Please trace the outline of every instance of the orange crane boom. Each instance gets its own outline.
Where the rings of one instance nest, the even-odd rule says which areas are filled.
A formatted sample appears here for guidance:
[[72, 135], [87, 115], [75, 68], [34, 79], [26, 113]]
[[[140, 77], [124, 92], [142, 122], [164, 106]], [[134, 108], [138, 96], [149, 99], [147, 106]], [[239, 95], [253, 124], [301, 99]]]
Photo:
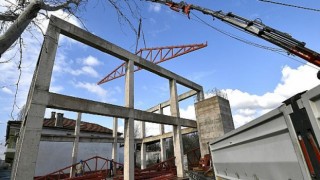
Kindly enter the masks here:
[[[136, 52], [135, 54], [140, 56], [149, 61], [155, 63], [153, 64], [158, 64], [160, 63], [174, 58], [188, 53], [205, 47], [207, 46], [207, 41], [206, 43], [196, 44], [183, 45], [169, 46], [150, 48], [143, 48]], [[123, 63], [101, 80], [97, 83], [99, 85], [107, 82], [125, 75], [125, 63]], [[136, 66], [134, 72], [141, 70], [141, 68], [137, 67]]]
[[[231, 13], [225, 13], [221, 11], [216, 11], [198, 6], [193, 4], [188, 4], [183, 1], [179, 2], [181, 3], [174, 2], [171, 0], [145, 0], [170, 6], [169, 7], [173, 10], [177, 12], [181, 11], [189, 17], [190, 19], [189, 15], [191, 10], [195, 10], [201, 12], [206, 15], [209, 15], [248, 33], [263, 39], [269, 42], [286, 50], [289, 54], [293, 54], [313, 64], [318, 67], [320, 67], [320, 54], [306, 47], [305, 48], [305, 43], [298, 40], [292, 37], [287, 33], [280, 31], [265, 25], [261, 22], [254, 20], [253, 21], [234, 14], [230, 12]], [[320, 70], [317, 77], [320, 79]]]

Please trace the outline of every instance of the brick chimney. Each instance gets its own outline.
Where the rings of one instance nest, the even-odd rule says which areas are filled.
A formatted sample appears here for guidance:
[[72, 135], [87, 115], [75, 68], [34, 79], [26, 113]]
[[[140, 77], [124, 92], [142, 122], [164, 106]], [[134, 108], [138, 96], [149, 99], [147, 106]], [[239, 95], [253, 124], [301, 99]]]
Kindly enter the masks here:
[[56, 112], [51, 112], [51, 119], [55, 119], [56, 118], [55, 115], [56, 117]]
[[55, 126], [58, 127], [63, 127], [63, 121], [64, 117], [62, 116], [65, 114], [61, 113], [57, 113], [57, 117], [55, 122]]

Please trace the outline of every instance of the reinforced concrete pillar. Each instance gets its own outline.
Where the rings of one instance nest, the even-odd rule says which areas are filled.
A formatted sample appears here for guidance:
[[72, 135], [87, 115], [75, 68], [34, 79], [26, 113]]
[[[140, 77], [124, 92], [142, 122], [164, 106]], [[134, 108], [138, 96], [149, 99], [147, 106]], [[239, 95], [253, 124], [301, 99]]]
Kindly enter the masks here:
[[201, 101], [204, 100], [204, 94], [203, 90], [199, 91], [197, 93], [197, 101]]
[[[160, 155], [160, 159], [161, 161], [165, 161], [166, 159], [166, 152], [165, 139], [161, 138], [160, 141], [160, 148], [161, 150]], [[160, 124], [159, 126], [160, 130], [160, 134], [163, 135], [164, 133], [164, 124]], [[161, 107], [161, 103], [159, 106], [159, 114], [163, 114], [163, 108]]]
[[53, 25], [49, 25], [47, 30], [39, 57], [35, 73], [36, 73], [31, 84], [30, 90], [29, 90], [26, 114], [25, 118], [22, 123], [20, 132], [19, 139], [15, 155], [14, 165], [12, 170], [11, 177], [12, 180], [17, 180], [34, 179], [35, 170], [39, 147], [43, 123], [44, 116], [48, 98], [47, 94], [49, 91], [54, 61], [59, 37], [59, 30], [55, 27]]
[[208, 142], [212, 141], [230, 131], [234, 129], [233, 119], [232, 117], [230, 105], [228, 100], [222, 97], [218, 96], [214, 96], [212, 97], [195, 103], [195, 109], [197, 122], [197, 126], [199, 138], [200, 149], [202, 158], [205, 154], [209, 154], [208, 146]]
[[124, 141], [125, 142], [124, 149], [124, 180], [134, 180], [134, 65], [133, 60], [129, 60], [126, 64], [125, 81], [125, 106], [129, 108], [130, 108], [129, 116], [130, 117], [125, 119], [124, 124], [124, 130], [125, 134]]
[[[173, 125], [173, 141], [174, 149], [175, 161], [177, 169], [177, 177], [183, 178], [184, 176], [185, 178], [185, 174], [183, 166], [183, 156], [184, 156], [182, 139], [181, 130], [181, 125], [179, 124], [177, 125]], [[178, 117], [180, 116], [179, 111], [178, 99], [177, 90], [176, 80], [171, 80], [169, 81], [170, 93], [170, 104], [171, 116]]]
[[[113, 134], [114, 142], [112, 144], [112, 159], [117, 162], [118, 162], [118, 156], [117, 158], [118, 150], [117, 152], [118, 142], [118, 118], [114, 117], [113, 120]], [[117, 168], [115, 164], [113, 167], [114, 168], [113, 170], [114, 174], [116, 172], [116, 168]]]
[[[146, 167], [146, 145], [145, 143], [141, 143], [141, 169], [145, 169]], [[146, 137], [145, 126], [145, 122], [142, 122], [141, 120], [141, 137], [142, 139]]]
[[[76, 122], [75, 131], [74, 133], [75, 137], [73, 145], [72, 156], [72, 164], [76, 164], [77, 162], [78, 151], [79, 145], [80, 128], [81, 126], [81, 119], [82, 113], [78, 113], [78, 116]], [[70, 172], [70, 177], [74, 177], [75, 175], [75, 167], [72, 166]]]

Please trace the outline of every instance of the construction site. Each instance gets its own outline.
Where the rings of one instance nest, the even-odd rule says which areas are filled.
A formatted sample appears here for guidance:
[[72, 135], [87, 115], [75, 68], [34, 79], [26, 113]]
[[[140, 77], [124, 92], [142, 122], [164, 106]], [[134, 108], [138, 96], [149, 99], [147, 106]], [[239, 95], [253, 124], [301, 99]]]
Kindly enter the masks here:
[[[193, 180], [211, 179], [220, 180], [320, 180], [320, 84], [304, 92], [298, 92], [286, 99], [276, 108], [270, 109], [253, 120], [239, 127], [235, 126], [233, 114], [227, 93], [216, 89], [210, 93], [206, 93], [203, 86], [192, 80], [160, 66], [161, 63], [209, 47], [208, 42], [190, 44], [147, 47], [131, 52], [86, 30], [72, 24], [61, 18], [51, 15], [34, 71], [27, 99], [22, 121], [8, 121], [6, 132], [7, 149], [13, 149], [7, 152], [5, 160], [11, 163], [10, 180], [58, 180], [62, 179], [83, 180], [87, 179], [98, 180], [104, 179], [125, 180], [143, 179], [160, 180], [188, 179]], [[122, 106], [58, 92], [51, 92], [54, 68], [59, 58], [57, 54], [61, 37], [69, 38], [122, 61], [121, 65], [108, 74], [97, 83], [99, 86], [121, 77], [125, 78], [124, 88], [118, 91], [124, 92], [124, 105]], [[209, 16], [266, 41], [316, 67], [320, 68], [320, 54], [306, 47], [306, 43], [294, 38], [287, 33], [268, 26], [257, 20], [250, 20], [232, 13], [226, 13], [183, 2], [178, 3], [168, 0], [147, 0], [173, 12], [180, 12], [188, 18], [193, 11], [199, 12], [204, 16]], [[142, 70], [154, 74], [167, 82], [166, 90], [169, 94], [169, 99], [155, 104], [144, 110], [135, 107], [135, 72]], [[181, 117], [180, 102], [188, 99], [194, 104], [195, 119]], [[96, 115], [100, 117], [112, 119], [112, 130], [96, 123], [84, 121], [83, 114]], [[160, 133], [156, 135], [147, 135], [146, 123], [155, 123]], [[77, 119], [72, 119], [60, 111], [77, 113]], [[123, 134], [119, 129], [119, 119], [124, 121]], [[180, 94], [177, 87], [182, 87], [188, 90]], [[187, 145], [185, 139], [197, 137]], [[164, 113], [165, 108], [170, 109], [170, 116]], [[53, 110], [46, 119], [47, 109]], [[165, 130], [167, 126], [173, 127], [169, 132]], [[136, 135], [136, 124], [140, 124]], [[320, 80], [320, 70], [317, 75]]]

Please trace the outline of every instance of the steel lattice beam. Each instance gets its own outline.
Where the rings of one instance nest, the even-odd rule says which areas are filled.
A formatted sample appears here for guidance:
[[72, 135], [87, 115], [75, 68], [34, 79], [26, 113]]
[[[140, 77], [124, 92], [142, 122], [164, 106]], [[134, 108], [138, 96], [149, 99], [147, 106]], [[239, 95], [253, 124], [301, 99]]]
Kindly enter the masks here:
[[[144, 48], [139, 50], [136, 54], [151, 62], [155, 64], [159, 64], [160, 63], [174, 58], [188, 53], [205, 47], [207, 46], [207, 41], [206, 43], [196, 44], [185, 45], [169, 46], [162, 47], [148, 48]], [[97, 84], [99, 85], [107, 82], [125, 75], [125, 63], [123, 63], [105, 77], [100, 81]], [[136, 66], [134, 72], [141, 70], [141, 68], [137, 67]]]

